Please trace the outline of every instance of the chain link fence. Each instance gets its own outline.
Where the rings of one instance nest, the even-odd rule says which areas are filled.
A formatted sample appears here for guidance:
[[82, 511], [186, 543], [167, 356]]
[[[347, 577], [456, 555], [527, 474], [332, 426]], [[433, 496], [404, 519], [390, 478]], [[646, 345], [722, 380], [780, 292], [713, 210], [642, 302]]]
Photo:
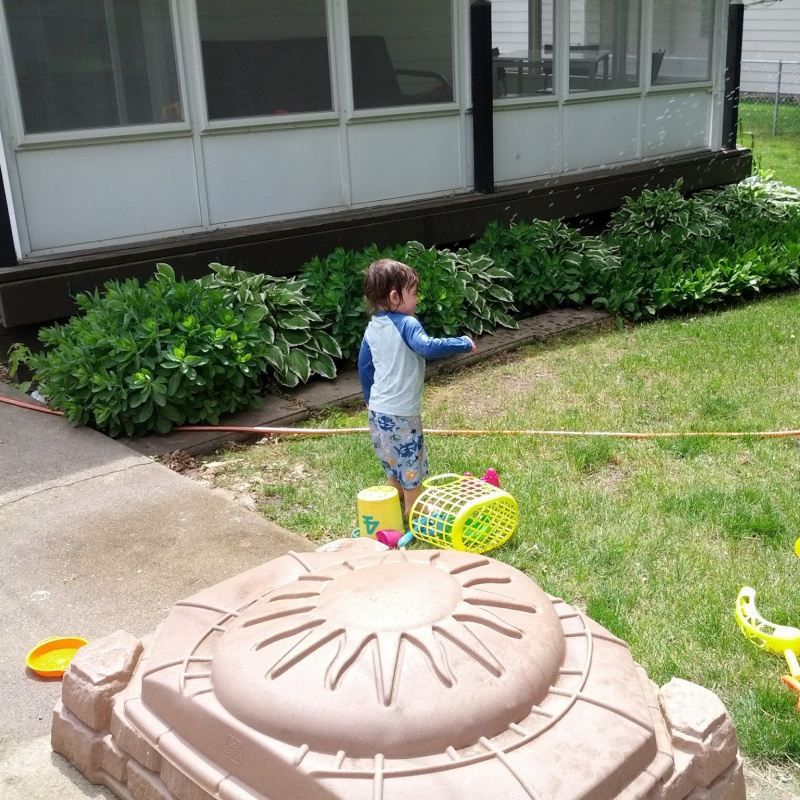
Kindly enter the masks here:
[[741, 129], [745, 132], [762, 134], [800, 134], [800, 61], [766, 60], [741, 60], [741, 73], [739, 118]]

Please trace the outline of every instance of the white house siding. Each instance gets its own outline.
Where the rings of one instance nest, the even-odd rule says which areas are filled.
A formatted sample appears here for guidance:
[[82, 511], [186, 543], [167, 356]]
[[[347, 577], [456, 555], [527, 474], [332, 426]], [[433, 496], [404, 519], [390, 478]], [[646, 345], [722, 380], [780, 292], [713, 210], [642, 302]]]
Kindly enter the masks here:
[[791, 62], [783, 66], [781, 77], [781, 93], [800, 95], [800, 0], [778, 0], [773, 3], [747, 6], [745, 10], [742, 59], [742, 91], [767, 94], [774, 94], [776, 87], [778, 64], [769, 62]]
[[[529, 5], [528, 0], [492, 0], [492, 27], [493, 45], [499, 48], [501, 53], [525, 49], [529, 49], [528, 32]], [[552, 0], [542, 0], [542, 42], [553, 43], [553, 5]]]
[[[503, 52], [524, 49], [528, 49], [528, 28], [529, 6], [528, 0], [492, 0], [492, 25], [493, 45]], [[570, 0], [570, 42], [574, 44], [583, 44], [586, 40], [587, 29], [594, 30], [599, 28], [599, 3], [594, 0]], [[553, 43], [553, 2], [542, 2], [542, 37], [544, 42]]]

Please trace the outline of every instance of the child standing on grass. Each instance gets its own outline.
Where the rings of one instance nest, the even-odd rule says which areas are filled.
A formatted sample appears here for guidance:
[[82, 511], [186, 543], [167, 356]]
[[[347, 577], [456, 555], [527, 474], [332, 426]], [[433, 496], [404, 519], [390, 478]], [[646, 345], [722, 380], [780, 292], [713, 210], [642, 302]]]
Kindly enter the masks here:
[[364, 280], [364, 292], [368, 308], [373, 314], [363, 337], [358, 361], [359, 375], [368, 411], [368, 422], [373, 445], [390, 484], [403, 496], [406, 516], [422, 490], [422, 481], [428, 476], [428, 463], [421, 422], [421, 411], [426, 359], [433, 359], [476, 350], [476, 346], [469, 336], [446, 338], [430, 338], [414, 315], [417, 304], [418, 275], [410, 266], [392, 259], [382, 259], [371, 263]]

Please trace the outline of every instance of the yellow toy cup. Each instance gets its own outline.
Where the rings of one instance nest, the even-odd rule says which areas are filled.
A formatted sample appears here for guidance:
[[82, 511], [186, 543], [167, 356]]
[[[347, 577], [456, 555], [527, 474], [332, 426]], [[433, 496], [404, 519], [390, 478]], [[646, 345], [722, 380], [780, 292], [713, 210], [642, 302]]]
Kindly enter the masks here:
[[377, 531], [387, 529], [405, 531], [397, 488], [389, 486], [376, 486], [364, 489], [357, 494], [357, 507], [359, 531], [359, 536], [364, 537], [374, 538]]

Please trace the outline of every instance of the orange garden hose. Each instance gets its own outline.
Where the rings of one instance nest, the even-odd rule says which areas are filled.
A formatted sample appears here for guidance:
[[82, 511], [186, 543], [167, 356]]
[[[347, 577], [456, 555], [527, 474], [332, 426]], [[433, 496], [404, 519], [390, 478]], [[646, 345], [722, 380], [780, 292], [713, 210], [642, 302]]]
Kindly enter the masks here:
[[[602, 437], [636, 439], [699, 437], [743, 438], [747, 437], [764, 438], [800, 437], [800, 430], [733, 432], [632, 432], [606, 431], [580, 431], [521, 429], [437, 429], [425, 428], [425, 435], [468, 436], [501, 435], [586, 437]], [[173, 431], [219, 432], [233, 432], [269, 435], [301, 435], [314, 436], [360, 434], [370, 432], [368, 427], [333, 428], [303, 428], [252, 426], [198, 425], [183, 425], [174, 427]], [[62, 416], [63, 412], [50, 409], [36, 404], [0, 397], [1, 402], [37, 411]]]
[[34, 410], [55, 415], [63, 416], [63, 412], [50, 409], [38, 404], [29, 403], [22, 401], [15, 400], [10, 398], [0, 397], [0, 402], [20, 407]]
[[[636, 439], [695, 437], [716, 437], [739, 438], [750, 437], [775, 438], [800, 436], [800, 430], [757, 432], [638, 432], [580, 431], [526, 429], [442, 429], [424, 428], [425, 435], [464, 436], [503, 435], [540, 436], [604, 437]], [[172, 430], [181, 431], [205, 431], [250, 432], [268, 435], [310, 435], [321, 436], [328, 435], [368, 433], [370, 428], [364, 427], [326, 429], [322, 428], [251, 427], [239, 426], [177, 426]]]

